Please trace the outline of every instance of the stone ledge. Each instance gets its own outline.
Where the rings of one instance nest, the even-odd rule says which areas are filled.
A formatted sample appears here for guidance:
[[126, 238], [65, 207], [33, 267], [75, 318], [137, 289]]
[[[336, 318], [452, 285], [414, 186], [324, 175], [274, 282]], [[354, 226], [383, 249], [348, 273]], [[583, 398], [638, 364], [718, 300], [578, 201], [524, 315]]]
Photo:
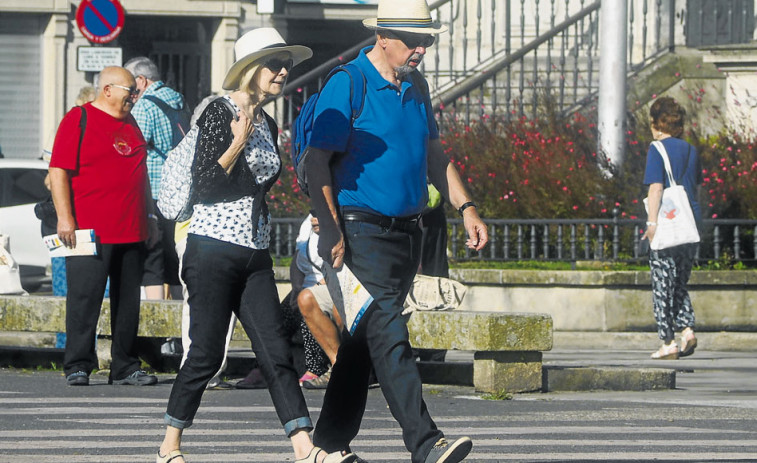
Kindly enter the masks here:
[[411, 344], [415, 347], [429, 349], [448, 349], [474, 351], [547, 351], [552, 349], [552, 319], [548, 314], [533, 313], [469, 312], [467, 311], [415, 311], [408, 321]]
[[676, 371], [670, 369], [650, 368], [600, 367], [566, 367], [544, 366], [542, 392], [577, 391], [641, 391], [671, 389], [675, 389]]
[[[526, 286], [638, 286], [649, 287], [651, 283], [649, 271], [615, 271], [581, 270], [548, 271], [544, 270], [507, 270], [485, 269], [450, 269], [450, 277], [467, 285]], [[757, 271], [751, 270], [732, 271], [693, 271], [690, 279], [689, 286], [715, 287], [720, 286], [752, 286], [757, 285]]]

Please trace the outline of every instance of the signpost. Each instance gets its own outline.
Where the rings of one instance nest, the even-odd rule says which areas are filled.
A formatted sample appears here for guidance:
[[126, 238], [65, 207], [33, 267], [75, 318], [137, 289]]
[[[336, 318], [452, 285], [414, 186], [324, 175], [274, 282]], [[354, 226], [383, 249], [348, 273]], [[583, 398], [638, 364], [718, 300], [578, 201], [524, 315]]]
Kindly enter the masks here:
[[77, 25], [83, 36], [91, 42], [99, 44], [107, 43], [115, 39], [123, 29], [125, 15], [123, 7], [118, 0], [82, 0], [76, 11], [76, 19]]

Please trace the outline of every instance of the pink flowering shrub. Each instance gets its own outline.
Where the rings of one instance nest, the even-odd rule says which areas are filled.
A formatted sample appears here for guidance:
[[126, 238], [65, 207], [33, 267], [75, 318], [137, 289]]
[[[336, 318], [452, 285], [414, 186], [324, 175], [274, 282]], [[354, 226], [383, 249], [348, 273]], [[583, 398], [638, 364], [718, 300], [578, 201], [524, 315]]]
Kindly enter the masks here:
[[[603, 154], [597, 151], [597, 129], [594, 120], [579, 112], [564, 118], [548, 111], [537, 120], [514, 117], [509, 121], [487, 117], [467, 124], [457, 118], [454, 112], [446, 111], [441, 115], [442, 145], [478, 204], [480, 213], [487, 218], [567, 218], [611, 218], [615, 208], [620, 218], [645, 220], [646, 216], [641, 199], [646, 196], [646, 187], [642, 184], [647, 150], [652, 140], [648, 120], [629, 118], [623, 166], [611, 166]], [[704, 218], [730, 218], [757, 219], [757, 173], [757, 145], [727, 133], [705, 139], [697, 135], [697, 127], [687, 123], [684, 138], [695, 146], [700, 153], [704, 182], [699, 198]], [[304, 217], [309, 209], [309, 199], [299, 190], [291, 164], [290, 141], [281, 135], [283, 169], [278, 182], [269, 193], [268, 203], [273, 217]], [[587, 114], [596, 115], [596, 108], [587, 108]], [[453, 209], [447, 208], [450, 217], [455, 217]]]

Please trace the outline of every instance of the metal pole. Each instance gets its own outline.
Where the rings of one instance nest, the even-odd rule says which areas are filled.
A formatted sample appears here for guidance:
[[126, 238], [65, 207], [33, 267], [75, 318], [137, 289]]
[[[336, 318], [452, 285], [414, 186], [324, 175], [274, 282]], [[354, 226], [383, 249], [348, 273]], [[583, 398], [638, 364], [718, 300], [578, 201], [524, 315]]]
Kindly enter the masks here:
[[599, 148], [615, 166], [621, 166], [624, 155], [624, 135], [626, 100], [627, 32], [627, 26], [628, 0], [603, 0], [600, 10], [600, 42], [601, 46], [598, 114]]

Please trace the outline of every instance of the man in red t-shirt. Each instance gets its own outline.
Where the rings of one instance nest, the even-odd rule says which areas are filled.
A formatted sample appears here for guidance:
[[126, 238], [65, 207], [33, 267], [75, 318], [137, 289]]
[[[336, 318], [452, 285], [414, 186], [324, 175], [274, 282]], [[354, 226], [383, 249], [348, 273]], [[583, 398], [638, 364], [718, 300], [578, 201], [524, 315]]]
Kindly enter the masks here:
[[[70, 110], [60, 123], [54, 143], [50, 165], [52, 193], [58, 219], [57, 234], [66, 247], [76, 246], [76, 229], [93, 229], [98, 242], [97, 256], [66, 256], [67, 285], [66, 316], [66, 346], [64, 360], [64, 371], [69, 385], [88, 385], [90, 372], [97, 366], [95, 344], [97, 323], [107, 280], [110, 275], [112, 348], [112, 360], [109, 384], [149, 385], [157, 383], [157, 378], [142, 371], [136, 351], [136, 341], [139, 319], [140, 291], [146, 240], [157, 239], [157, 229], [145, 163], [146, 144], [136, 123], [130, 112], [137, 95], [135, 80], [128, 71], [120, 67], [109, 67], [100, 72], [98, 94], [93, 102]], [[81, 124], [82, 116], [86, 117], [83, 131]]]

